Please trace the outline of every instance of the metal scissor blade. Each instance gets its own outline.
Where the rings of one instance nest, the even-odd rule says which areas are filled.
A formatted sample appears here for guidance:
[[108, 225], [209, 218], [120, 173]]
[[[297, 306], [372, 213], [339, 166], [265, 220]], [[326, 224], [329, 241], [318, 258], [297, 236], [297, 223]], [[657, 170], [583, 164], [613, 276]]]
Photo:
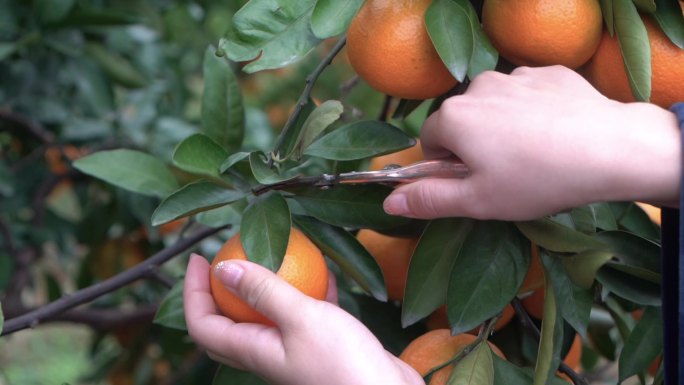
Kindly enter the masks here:
[[469, 170], [465, 164], [453, 158], [447, 159], [438, 159], [422, 161], [403, 167], [391, 168], [375, 171], [369, 171], [342, 173], [336, 176], [333, 183], [355, 184], [374, 183], [405, 183], [427, 178], [466, 178], [469, 174]]

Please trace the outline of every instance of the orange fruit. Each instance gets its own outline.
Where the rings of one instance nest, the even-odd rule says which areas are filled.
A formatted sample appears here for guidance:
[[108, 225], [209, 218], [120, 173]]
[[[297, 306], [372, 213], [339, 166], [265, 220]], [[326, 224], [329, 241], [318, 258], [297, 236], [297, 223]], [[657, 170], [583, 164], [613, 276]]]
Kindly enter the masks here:
[[502, 57], [517, 65], [540, 66], [560, 64], [573, 69], [579, 67], [590, 59], [596, 50], [600, 40], [603, 20], [599, 4], [597, 0], [571, 0], [567, 1], [545, 0], [486, 0], [483, 5], [482, 22], [484, 30]]
[[658, 207], [648, 204], [640, 202], [635, 202], [648, 216], [651, 220], [652, 221], [659, 226], [661, 225], [661, 209]]
[[[426, 375], [430, 370], [445, 363], [450, 360], [455, 356], [467, 345], [473, 342], [477, 337], [467, 333], [451, 336], [449, 329], [436, 329], [428, 332], [420, 336], [407, 345], [399, 357], [403, 361], [412, 367], [422, 376]], [[454, 366], [448, 366], [434, 373], [428, 385], [445, 385]], [[505, 357], [498, 347], [488, 341], [488, 343], [494, 353], [505, 360]]]
[[[320, 250], [302, 232], [295, 228], [291, 228], [288, 244], [282, 264], [278, 270], [277, 275], [305, 294], [319, 300], [325, 299], [328, 287], [328, 272], [325, 260]], [[252, 308], [229, 290], [216, 278], [214, 274], [210, 274], [210, 282], [212, 295], [220, 311], [226, 316], [236, 322], [249, 322], [275, 326], [274, 322]], [[227, 240], [212, 261], [212, 271], [219, 262], [233, 259], [247, 260], [247, 256], [242, 246], [239, 233]]]
[[64, 159], [71, 161], [78, 159], [87, 153], [87, 150], [78, 148], [72, 145], [66, 145], [60, 149], [58, 146], [50, 146], [45, 151], [44, 156], [48, 164], [48, 166], [51, 172], [56, 175], [60, 175], [65, 174], [68, 170], [68, 166]]
[[[651, 93], [650, 102], [668, 109], [673, 104], [684, 99], [684, 51], [675, 46], [656, 24], [647, 17], [641, 17], [647, 30], [651, 52]], [[599, 91], [608, 97], [623, 102], [634, 102], [635, 98], [630, 88], [620, 48], [616, 37], [611, 37], [606, 29], [603, 34], [598, 50], [583, 70], [586, 77]]]
[[[562, 361], [575, 372], [581, 372], [582, 343], [581, 337], [577, 333], [573, 340], [573, 342], [568, 352]], [[572, 383], [569, 377], [563, 373], [558, 372], [558, 376], [564, 379], [568, 382]]]
[[[434, 311], [426, 320], [426, 327], [430, 330], [441, 329], [443, 328], [450, 329], [447, 315], [446, 306], [443, 305]], [[495, 331], [499, 330], [508, 324], [512, 320], [515, 315], [515, 309], [509, 304], [504, 307], [501, 317], [494, 326]], [[479, 327], [477, 327], [467, 332], [476, 335], [479, 333]]]
[[357, 239], [373, 257], [378, 264], [382, 272], [389, 300], [393, 300], [402, 301], [407, 279], [410, 260], [419, 238], [406, 238], [389, 236], [367, 229], [362, 229], [357, 234]]
[[521, 294], [529, 292], [542, 287], [544, 283], [544, 269], [540, 259], [538, 246], [534, 243], [531, 244], [531, 257], [528, 271], [520, 288], [517, 292]]
[[522, 304], [526, 311], [533, 317], [537, 319], [543, 319], [544, 303], [544, 288], [542, 287], [533, 291], [531, 295], [521, 300]]
[[351, 65], [360, 77], [376, 90], [395, 97], [418, 100], [432, 98], [443, 94], [457, 84], [457, 80], [452, 76], [440, 58], [431, 41], [424, 22], [424, 15], [432, 0], [367, 0], [352, 21], [347, 32], [347, 54]]
[[414, 163], [421, 161], [424, 159], [422, 150], [419, 139], [417, 143], [411, 147], [403, 150], [388, 154], [372, 158], [368, 169], [374, 171], [380, 170], [389, 165], [407, 166]]

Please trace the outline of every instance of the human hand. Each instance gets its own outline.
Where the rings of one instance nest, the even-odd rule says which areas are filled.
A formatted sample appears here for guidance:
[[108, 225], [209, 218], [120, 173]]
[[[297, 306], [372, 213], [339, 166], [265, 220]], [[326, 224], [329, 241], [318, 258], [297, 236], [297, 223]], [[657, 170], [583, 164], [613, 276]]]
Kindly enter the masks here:
[[[332, 303], [307, 297], [263, 267], [247, 261], [230, 261], [217, 265], [216, 271], [210, 272], [210, 266], [205, 259], [197, 255], [192, 255], [187, 269], [184, 290], [185, 315], [189, 333], [195, 342], [204, 347], [212, 359], [236, 368], [253, 372], [272, 384], [287, 385], [303, 385], [394, 384], [424, 384], [420, 375], [409, 366], [385, 350], [372, 333], [358, 320]], [[251, 323], [236, 323], [218, 313], [210, 291], [209, 274], [217, 274], [219, 279], [250, 305], [276, 323], [277, 328]]]
[[680, 135], [676, 116], [671, 112], [647, 103], [620, 103], [604, 97], [577, 73], [563, 66], [537, 68], [520, 67], [508, 75], [489, 71], [475, 78], [465, 94], [447, 99], [440, 109], [427, 119], [421, 134], [421, 142], [426, 159], [457, 155], [469, 168], [472, 174], [464, 179], [426, 179], [398, 187], [385, 201], [385, 210], [391, 214], [422, 218], [461, 216], [483, 219], [524, 220], [537, 218], [593, 202], [604, 201], [636, 200], [671, 205], [678, 205], [681, 162]]

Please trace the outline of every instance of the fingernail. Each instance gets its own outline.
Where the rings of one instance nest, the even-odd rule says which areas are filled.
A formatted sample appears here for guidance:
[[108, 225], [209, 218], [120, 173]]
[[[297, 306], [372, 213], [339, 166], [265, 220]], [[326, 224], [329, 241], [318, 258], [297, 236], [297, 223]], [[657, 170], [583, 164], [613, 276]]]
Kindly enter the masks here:
[[236, 263], [227, 261], [222, 261], [217, 264], [214, 269], [214, 273], [225, 286], [231, 288], [237, 288], [238, 285], [245, 271], [243, 267]]
[[388, 214], [397, 215], [401, 215], [409, 213], [409, 210], [406, 196], [400, 193], [398, 194], [392, 194], [386, 198], [383, 205], [384, 209]]

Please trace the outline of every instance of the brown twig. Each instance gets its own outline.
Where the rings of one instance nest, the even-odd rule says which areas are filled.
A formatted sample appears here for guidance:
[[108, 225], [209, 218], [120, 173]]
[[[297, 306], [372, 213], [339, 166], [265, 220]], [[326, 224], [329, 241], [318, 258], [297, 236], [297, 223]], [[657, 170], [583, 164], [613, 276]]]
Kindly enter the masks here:
[[[0, 121], [4, 121], [10, 123], [8, 127], [18, 133], [26, 132], [43, 143], [47, 144], [51, 144], [55, 142], [55, 135], [51, 132], [46, 130], [41, 124], [22, 115], [4, 109], [0, 109]], [[0, 125], [1, 127], [6, 125]]]
[[109, 331], [119, 329], [128, 325], [151, 322], [157, 310], [158, 305], [146, 305], [131, 310], [117, 309], [95, 309], [91, 308], [85, 309], [74, 309], [58, 314], [51, 318], [43, 322], [67, 322], [87, 325], [98, 331]]
[[6, 320], [1, 335], [5, 335], [37, 325], [45, 320], [51, 319], [68, 310], [111, 292], [145, 276], [153, 269], [196, 244], [198, 242], [228, 227], [224, 226], [217, 228], [203, 228], [187, 238], [180, 239], [173, 245], [159, 252], [137, 265], [123, 272], [108, 279], [63, 297], [20, 316]]

